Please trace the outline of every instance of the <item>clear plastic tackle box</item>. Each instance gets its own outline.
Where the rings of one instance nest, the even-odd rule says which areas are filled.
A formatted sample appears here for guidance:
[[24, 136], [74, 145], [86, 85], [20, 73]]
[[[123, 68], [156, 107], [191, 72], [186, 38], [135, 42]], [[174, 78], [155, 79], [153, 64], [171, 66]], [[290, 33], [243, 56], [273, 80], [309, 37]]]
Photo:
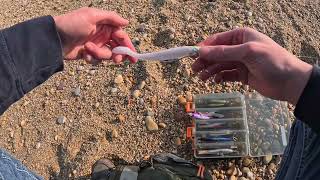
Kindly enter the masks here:
[[213, 94], [197, 95], [193, 97], [193, 101], [186, 104], [186, 110], [193, 118], [193, 125], [187, 128], [187, 138], [191, 139], [195, 158], [225, 158], [249, 156], [255, 157], [269, 155], [267, 154], [278, 155], [282, 154], [288, 142], [289, 132], [291, 125], [291, 118], [287, 106], [285, 102], [276, 101], [262, 96], [257, 93], [252, 93], [245, 95], [238, 93], [221, 93], [217, 94]]

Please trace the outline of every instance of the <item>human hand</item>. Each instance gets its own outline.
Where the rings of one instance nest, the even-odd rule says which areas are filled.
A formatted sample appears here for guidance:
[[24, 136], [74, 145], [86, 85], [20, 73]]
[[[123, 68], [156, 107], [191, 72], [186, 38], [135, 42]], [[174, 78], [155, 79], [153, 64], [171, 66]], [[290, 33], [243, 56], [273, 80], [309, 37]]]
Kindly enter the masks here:
[[300, 97], [307, 83], [312, 71], [312, 66], [302, 61], [287, 51], [267, 36], [255, 30], [248, 28], [239, 28], [231, 31], [215, 34], [199, 44], [200, 48], [199, 57], [192, 67], [195, 72], [200, 72], [200, 79], [205, 80], [214, 77], [215, 82], [219, 83], [225, 81], [239, 81], [248, 85], [265, 96], [275, 99], [287, 101], [295, 105]]
[[84, 58], [89, 61], [93, 58], [100, 60], [105, 59], [113, 59], [114, 62], [119, 63], [128, 58], [132, 62], [136, 62], [137, 59], [127, 56], [112, 54], [111, 49], [117, 46], [126, 46], [135, 51], [135, 49], [127, 33], [121, 28], [128, 25], [128, 21], [124, 19], [114, 12], [105, 11], [92, 8], [82, 8], [66, 14], [54, 17], [55, 23], [62, 42], [64, 58], [70, 60]]

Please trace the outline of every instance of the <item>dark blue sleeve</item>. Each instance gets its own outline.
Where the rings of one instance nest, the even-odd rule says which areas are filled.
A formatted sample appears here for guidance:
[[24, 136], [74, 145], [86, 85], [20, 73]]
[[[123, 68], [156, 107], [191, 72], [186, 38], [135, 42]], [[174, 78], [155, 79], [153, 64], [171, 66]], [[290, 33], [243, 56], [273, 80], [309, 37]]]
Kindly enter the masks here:
[[320, 109], [320, 71], [319, 67], [314, 66], [312, 73], [308, 82], [302, 94], [299, 99], [294, 112], [295, 116], [300, 120], [304, 122], [309, 125], [309, 127], [313, 129], [315, 132], [320, 133], [320, 121], [319, 117]]
[[0, 115], [12, 104], [18, 100], [28, 92], [45, 81], [56, 72], [63, 70], [63, 63], [62, 50], [59, 36], [57, 32], [54, 20], [51, 16], [46, 16], [24, 22], [0, 31], [0, 109]]

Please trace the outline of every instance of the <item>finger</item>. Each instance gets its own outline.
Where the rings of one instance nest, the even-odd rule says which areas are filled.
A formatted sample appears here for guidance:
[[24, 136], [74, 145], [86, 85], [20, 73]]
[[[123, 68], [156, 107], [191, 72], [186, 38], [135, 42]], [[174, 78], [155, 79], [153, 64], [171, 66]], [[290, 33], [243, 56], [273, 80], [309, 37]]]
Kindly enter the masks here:
[[239, 66], [240, 68], [239, 63], [233, 63], [229, 62], [231, 63], [225, 63], [215, 64], [210, 66], [201, 72], [199, 76], [201, 80], [205, 80], [204, 81], [208, 79], [218, 73], [222, 71], [228, 70], [232, 70], [238, 68]]
[[209, 46], [201, 47], [199, 51], [199, 56], [201, 61], [204, 61], [201, 63], [208, 64], [212, 64], [221, 62], [236, 61], [240, 62], [244, 62], [245, 57], [246, 57], [249, 50], [249, 48], [247, 44], [240, 44], [242, 45], [237, 45], [227, 46], [223, 45], [213, 46]]
[[123, 18], [116, 13], [117, 12], [110, 11], [96, 10], [94, 18], [95, 23], [104, 24], [110, 25], [118, 27], [123, 27], [128, 25], [129, 23], [129, 21]]
[[[132, 42], [129, 37], [127, 33], [120, 28], [116, 28], [118, 29], [115, 29], [112, 35], [112, 40], [113, 40], [120, 46], [125, 46], [129, 48], [133, 51], [136, 52], [136, 50], [133, 45]], [[133, 57], [128, 57], [129, 60], [133, 63], [137, 62], [139, 60]]]
[[121, 64], [121, 63], [123, 60], [123, 56], [122, 55], [118, 55], [116, 54], [112, 56], [113, 61], [117, 64]]
[[200, 61], [202, 60], [199, 58], [192, 64], [192, 70], [196, 73], [200, 72], [201, 71], [205, 68], [206, 68], [206, 64], [205, 66], [204, 61]]
[[112, 53], [110, 49], [105, 46], [101, 47], [99, 47], [95, 44], [91, 42], [88, 42], [85, 44], [85, 48], [89, 54], [93, 56], [97, 59], [110, 59], [112, 55]]
[[216, 83], [220, 83], [229, 81], [232, 82], [239, 81], [238, 76], [239, 73], [238, 70], [234, 69], [235, 70], [231, 70], [223, 71], [215, 75], [214, 80]]
[[227, 81], [232, 82], [242, 82], [243, 84], [247, 84], [247, 80], [248, 74], [246, 70], [244, 69], [239, 68], [235, 69], [222, 71], [216, 74], [214, 78], [214, 80], [216, 83], [227, 82]]
[[243, 37], [245, 31], [247, 31], [243, 28], [238, 28], [230, 31], [218, 33], [211, 36], [205, 40], [198, 44], [198, 46], [206, 46], [225, 45], [237, 45], [243, 43]]

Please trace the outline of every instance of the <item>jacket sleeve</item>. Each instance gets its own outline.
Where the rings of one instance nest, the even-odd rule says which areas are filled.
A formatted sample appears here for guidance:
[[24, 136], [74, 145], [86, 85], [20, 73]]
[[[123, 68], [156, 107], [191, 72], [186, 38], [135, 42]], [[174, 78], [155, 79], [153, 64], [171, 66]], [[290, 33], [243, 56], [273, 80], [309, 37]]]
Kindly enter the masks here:
[[45, 81], [56, 72], [63, 70], [63, 63], [62, 50], [59, 36], [56, 29], [54, 19], [50, 16], [46, 16], [24, 22], [0, 31], [0, 115], [12, 104], [18, 100], [28, 92]]
[[302, 121], [309, 125], [309, 127], [313, 129], [315, 132], [320, 133], [320, 121], [319, 117], [320, 109], [320, 71], [319, 67], [314, 66], [314, 67], [309, 80], [302, 94], [299, 99], [295, 109], [294, 113], [296, 117], [297, 118]]

